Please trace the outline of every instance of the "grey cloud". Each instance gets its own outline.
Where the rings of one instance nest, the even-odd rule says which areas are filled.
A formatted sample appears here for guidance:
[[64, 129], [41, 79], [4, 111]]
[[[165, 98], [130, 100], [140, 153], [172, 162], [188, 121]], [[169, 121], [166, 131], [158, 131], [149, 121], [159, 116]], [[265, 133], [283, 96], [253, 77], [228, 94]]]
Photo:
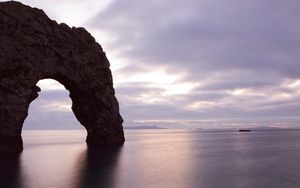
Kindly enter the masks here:
[[161, 88], [153, 87], [149, 87], [147, 84], [149, 83], [145, 83], [139, 82], [141, 83], [132, 83], [130, 84], [126, 83], [116, 88], [117, 93], [122, 93], [122, 95], [126, 95], [130, 96], [134, 95], [136, 96], [144, 93], [155, 92], [161, 92], [164, 90]]
[[89, 25], [114, 33], [119, 39], [112, 43], [112, 48], [123, 49], [123, 55], [139, 61], [140, 63], [163, 64], [174, 66], [187, 71], [196, 70], [201, 72], [210, 71], [233, 70], [267, 72], [278, 72], [290, 76], [299, 76], [299, 72], [295, 69], [298, 64], [299, 54], [296, 49], [300, 48], [299, 37], [300, 25], [297, 19], [300, 15], [299, 11], [294, 7], [299, 7], [299, 2], [293, 1], [287, 3], [283, 1], [239, 1], [233, 0], [224, 2], [214, 1], [176, 1], [160, 3], [156, 1], [143, 2], [135, 0], [128, 0], [124, 1], [116, 0], [104, 11], [99, 13], [94, 19], [90, 21]]
[[126, 119], [130, 119], [131, 116], [135, 119], [140, 120], [171, 119], [178, 119], [176, 120], [185, 119], [194, 119], [197, 117], [199, 117], [199, 113], [195, 111], [193, 112], [186, 111], [181, 109], [180, 107], [175, 104], [163, 104], [165, 103], [157, 104], [146, 104], [141, 103], [137, 104], [128, 104], [124, 106], [123, 107], [121, 111], [124, 117], [129, 117]]
[[[235, 120], [252, 119], [256, 121], [273, 118], [275, 122], [281, 119], [297, 119], [300, 115], [299, 95], [297, 89], [282, 86], [288, 79], [300, 79], [299, 58], [300, 34], [300, 2], [296, 0], [285, 1], [281, 0], [257, 0], [249, 1], [233, 0], [223, 1], [209, 0], [167, 1], [113, 0], [109, 6], [86, 23], [87, 29], [104, 31], [112, 37], [104, 45], [108, 54], [113, 53], [128, 61], [126, 66], [113, 72], [124, 77], [134, 74], [146, 72], [156, 68], [167, 68], [166, 73], [185, 75], [177, 82], [184, 82], [199, 83], [200, 85], [187, 94], [168, 97], [162, 95], [164, 89], [149, 83], [132, 82], [117, 86], [116, 91], [125, 121], [136, 120], [176, 119], [181, 120], [224, 120], [230, 119]], [[51, 91], [38, 103], [43, 105], [52, 102], [64, 102], [66, 99], [60, 91]], [[245, 88], [250, 89], [256, 92], [265, 94], [265, 97], [252, 95], [234, 96], [227, 91]], [[189, 109], [185, 107], [191, 104], [204, 101], [223, 104], [212, 107], [205, 107], [201, 109]], [[150, 94], [161, 98], [166, 101], [149, 103], [138, 100], [142, 94]], [[272, 100], [268, 98], [277, 93], [287, 93], [293, 96], [289, 98]], [[48, 111], [49, 116], [55, 115], [72, 119], [72, 114]], [[42, 110], [41, 108], [31, 107], [36, 112]], [[51, 121], [45, 114], [44, 121]], [[67, 120], [71, 125], [73, 120]]]

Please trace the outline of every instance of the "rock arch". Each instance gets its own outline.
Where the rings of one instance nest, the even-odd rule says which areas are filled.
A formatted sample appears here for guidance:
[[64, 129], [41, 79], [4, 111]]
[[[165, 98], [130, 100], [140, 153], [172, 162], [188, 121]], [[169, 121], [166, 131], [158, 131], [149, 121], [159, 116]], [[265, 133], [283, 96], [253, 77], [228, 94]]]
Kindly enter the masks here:
[[21, 134], [23, 122], [27, 116], [30, 103], [37, 97], [40, 89], [36, 84], [39, 80], [50, 78], [60, 82], [70, 93], [70, 98], [73, 100], [72, 109], [76, 117], [79, 121], [87, 130], [87, 138], [86, 140], [88, 144], [96, 144], [117, 143], [124, 142], [124, 136], [122, 124], [123, 120], [119, 113], [119, 106], [114, 91], [112, 77], [107, 58], [101, 47], [89, 33], [83, 28], [68, 27], [66, 24], [59, 24], [48, 18], [46, 14], [41, 10], [24, 5], [18, 2], [0, 2], [0, 119], [0, 152], [8, 152], [21, 151], [23, 148]]

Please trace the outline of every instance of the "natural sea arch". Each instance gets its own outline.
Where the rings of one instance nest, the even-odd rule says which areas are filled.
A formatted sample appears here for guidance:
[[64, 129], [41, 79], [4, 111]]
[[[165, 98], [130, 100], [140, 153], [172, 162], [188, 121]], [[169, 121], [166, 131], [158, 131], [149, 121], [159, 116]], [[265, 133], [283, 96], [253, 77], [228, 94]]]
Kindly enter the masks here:
[[88, 145], [116, 143], [124, 142], [124, 136], [122, 124], [123, 120], [119, 113], [119, 106], [115, 94], [111, 72], [109, 66], [109, 62], [102, 48], [88, 32], [83, 28], [68, 27], [66, 24], [59, 24], [48, 18], [46, 14], [41, 10], [24, 5], [18, 2], [10, 1], [8, 2], [0, 2], [0, 112], [0, 152], [14, 152], [23, 150], [23, 146], [21, 134], [23, 123], [28, 114], [28, 109], [30, 104], [38, 95], [40, 88], [36, 85], [38, 81], [45, 79], [52, 79], [57, 81], [63, 85], [70, 93], [70, 97], [72, 101], [72, 110], [77, 119], [87, 129], [87, 140]]

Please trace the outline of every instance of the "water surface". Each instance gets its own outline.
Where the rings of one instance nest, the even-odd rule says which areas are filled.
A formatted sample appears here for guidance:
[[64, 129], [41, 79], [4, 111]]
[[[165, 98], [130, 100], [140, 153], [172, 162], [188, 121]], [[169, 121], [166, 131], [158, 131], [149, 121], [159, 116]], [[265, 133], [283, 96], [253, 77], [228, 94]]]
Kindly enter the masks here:
[[126, 130], [126, 143], [120, 146], [88, 148], [85, 143], [85, 131], [75, 131], [23, 131], [24, 150], [20, 155], [10, 156], [0, 156], [0, 187], [45, 188], [51, 187], [60, 188], [117, 187], [126, 188], [159, 188], [173, 188], [226, 187], [230, 188], [239, 187], [251, 188], [270, 187], [300, 187], [300, 131], [271, 131], [243, 133], [233, 132], [202, 132], [179, 130]]

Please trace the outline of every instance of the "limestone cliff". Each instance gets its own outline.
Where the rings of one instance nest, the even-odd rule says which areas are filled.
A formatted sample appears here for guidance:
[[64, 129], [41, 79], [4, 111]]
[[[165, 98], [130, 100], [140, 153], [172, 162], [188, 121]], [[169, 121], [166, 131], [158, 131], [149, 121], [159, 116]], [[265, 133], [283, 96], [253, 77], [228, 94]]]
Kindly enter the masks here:
[[124, 142], [124, 137], [122, 125], [123, 121], [119, 113], [119, 106], [114, 91], [112, 77], [108, 61], [104, 52], [101, 47], [90, 34], [83, 28], [68, 27], [66, 24], [59, 24], [49, 18], [42, 10], [24, 5], [18, 2], [0, 2], [0, 152], [6, 152], [21, 151], [23, 148], [22, 143], [21, 132], [23, 123], [28, 114], [28, 109], [31, 102], [37, 97], [40, 90], [36, 84], [39, 80], [49, 78], [56, 80], [62, 84], [69, 90], [72, 101], [72, 109], [76, 117], [79, 121], [87, 130], [87, 144], [99, 144]]

